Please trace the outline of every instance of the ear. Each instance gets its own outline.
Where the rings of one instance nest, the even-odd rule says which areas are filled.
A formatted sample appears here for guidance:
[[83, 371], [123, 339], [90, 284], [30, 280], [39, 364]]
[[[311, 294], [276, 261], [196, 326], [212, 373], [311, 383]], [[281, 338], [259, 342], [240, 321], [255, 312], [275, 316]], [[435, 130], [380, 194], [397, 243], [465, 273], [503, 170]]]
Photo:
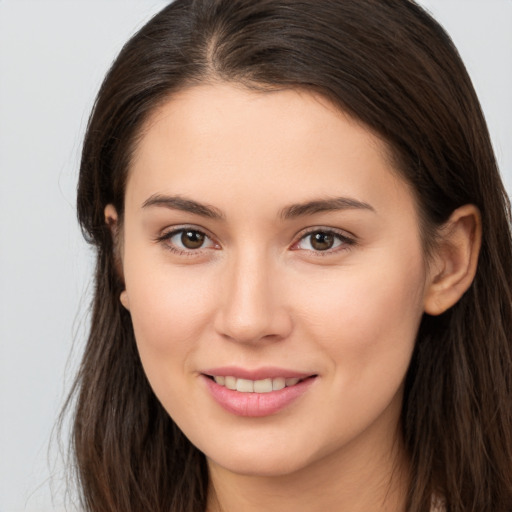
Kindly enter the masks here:
[[424, 302], [424, 311], [431, 315], [439, 315], [446, 311], [458, 301], [470, 286], [475, 276], [481, 242], [481, 236], [482, 230], [480, 213], [477, 207], [473, 205], [464, 205], [453, 212], [449, 219], [439, 230], [439, 239], [431, 262]]
[[[108, 204], [104, 210], [105, 222], [109, 227], [113, 239], [114, 251], [114, 262], [116, 271], [120, 279], [124, 284], [124, 279], [121, 254], [121, 247], [122, 243], [119, 223], [118, 214], [115, 208], [112, 204]], [[129, 302], [126, 290], [123, 290], [120, 295], [120, 301], [125, 308], [129, 311]]]
[[118, 220], [118, 216], [117, 212], [115, 208], [112, 204], [107, 204], [104, 210], [105, 222], [110, 229], [112, 233], [114, 240], [117, 238]]
[[126, 290], [126, 289], [122, 291], [120, 295], [120, 301], [124, 308], [129, 311], [130, 309], [128, 294]]

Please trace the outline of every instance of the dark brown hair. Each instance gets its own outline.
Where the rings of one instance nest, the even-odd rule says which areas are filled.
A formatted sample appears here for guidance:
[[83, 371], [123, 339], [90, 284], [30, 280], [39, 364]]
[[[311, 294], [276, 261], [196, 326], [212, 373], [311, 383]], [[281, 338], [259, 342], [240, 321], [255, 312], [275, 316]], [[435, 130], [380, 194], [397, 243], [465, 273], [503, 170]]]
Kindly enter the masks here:
[[368, 127], [388, 144], [399, 173], [414, 190], [421, 213], [424, 242], [428, 249], [437, 228], [461, 205], [473, 203], [481, 210], [483, 239], [476, 277], [470, 289], [454, 307], [439, 317], [424, 315], [407, 378], [402, 417], [402, 430], [412, 469], [407, 506], [409, 512], [428, 512], [433, 492], [445, 496], [447, 512], [503, 512], [512, 510], [512, 256], [509, 203], [499, 175], [480, 105], [461, 59], [445, 31], [411, 0], [176, 0], [145, 25], [125, 46], [104, 80], [91, 116], [83, 148], [78, 191], [78, 215], [84, 234], [97, 250], [96, 284], [90, 333], [83, 360], [68, 404], [76, 403], [73, 436], [77, 472], [84, 510], [98, 512], [139, 512], [143, 511], [204, 512], [208, 482], [204, 456], [186, 439], [157, 400], [146, 379], [136, 349], [130, 317], [118, 300], [124, 285], [116, 268], [115, 245], [103, 215], [106, 204], [113, 203], [122, 220], [125, 182], [132, 154], [147, 116], [176, 91], [198, 83], [228, 81], [263, 90], [270, 88], [301, 88], [318, 92]]

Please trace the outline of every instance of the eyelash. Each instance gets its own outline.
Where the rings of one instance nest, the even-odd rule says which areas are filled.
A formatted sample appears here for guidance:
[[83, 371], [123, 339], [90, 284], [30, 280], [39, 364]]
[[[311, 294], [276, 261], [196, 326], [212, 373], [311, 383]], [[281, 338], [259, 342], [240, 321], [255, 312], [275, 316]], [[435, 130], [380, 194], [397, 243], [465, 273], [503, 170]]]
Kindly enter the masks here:
[[[338, 247], [322, 250], [304, 249], [318, 257], [324, 257], [339, 252], [348, 250], [357, 244], [355, 239], [339, 231], [329, 228], [319, 228], [317, 227], [302, 233], [297, 241], [292, 244], [291, 250], [301, 250], [297, 246], [303, 241], [315, 234], [320, 234], [333, 236], [339, 243]], [[217, 243], [213, 241], [211, 237], [203, 231], [191, 226], [185, 226], [167, 232], [156, 238], [156, 243], [162, 243], [169, 250], [179, 255], [190, 256], [197, 256], [198, 252], [206, 248], [202, 246], [195, 249], [182, 249], [169, 242], [172, 238], [187, 231], [204, 236], [207, 239], [213, 244], [215, 249], [219, 247]]]
[[340, 252], [349, 250], [357, 244], [356, 238], [347, 235], [346, 233], [330, 228], [316, 227], [303, 232], [300, 236], [297, 242], [292, 245], [292, 250], [301, 250], [297, 246], [303, 241], [315, 234], [329, 235], [334, 237], [340, 244], [336, 247], [323, 250], [315, 250], [305, 249], [316, 257], [325, 257]]
[[206, 240], [207, 239], [211, 241], [215, 245], [219, 245], [214, 242], [210, 236], [203, 231], [192, 226], [184, 226], [164, 233], [160, 236], [156, 238], [156, 243], [162, 243], [165, 247], [167, 249], [176, 254], [186, 256], [197, 256], [197, 254], [201, 249], [205, 249], [202, 246], [196, 249], [182, 249], [169, 242], [175, 236], [186, 232], [190, 232], [204, 236]]

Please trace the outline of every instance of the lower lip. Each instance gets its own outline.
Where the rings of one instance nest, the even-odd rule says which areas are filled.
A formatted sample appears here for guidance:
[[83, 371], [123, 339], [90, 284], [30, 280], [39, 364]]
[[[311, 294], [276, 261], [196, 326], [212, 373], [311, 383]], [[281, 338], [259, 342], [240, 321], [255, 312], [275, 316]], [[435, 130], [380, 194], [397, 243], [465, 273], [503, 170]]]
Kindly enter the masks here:
[[211, 395], [218, 404], [230, 413], [240, 416], [253, 417], [261, 417], [276, 414], [290, 405], [302, 396], [309, 389], [316, 377], [311, 377], [299, 382], [295, 386], [286, 387], [280, 390], [267, 393], [247, 393], [231, 390], [218, 384], [210, 378], [203, 375], [203, 378]]

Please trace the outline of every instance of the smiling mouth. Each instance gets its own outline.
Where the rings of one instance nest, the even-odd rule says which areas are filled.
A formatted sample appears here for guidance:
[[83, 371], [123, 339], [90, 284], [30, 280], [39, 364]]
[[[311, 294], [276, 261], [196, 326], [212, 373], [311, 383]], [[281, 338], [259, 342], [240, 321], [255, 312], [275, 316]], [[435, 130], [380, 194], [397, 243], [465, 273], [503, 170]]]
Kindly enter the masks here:
[[258, 380], [252, 380], [233, 377], [235, 376], [215, 376], [207, 375], [207, 377], [214, 381], [219, 385], [231, 390], [238, 391], [244, 393], [268, 393], [281, 390], [287, 387], [291, 387], [307, 379], [315, 377], [316, 376], [312, 376], [301, 378], [285, 378], [283, 377], [269, 378]]
[[309, 391], [319, 375], [311, 374], [300, 373], [284, 369], [269, 368], [250, 371], [238, 368], [226, 368], [212, 370], [201, 374], [207, 389], [214, 401], [229, 413], [243, 417], [262, 417], [277, 414], [298, 400]]

